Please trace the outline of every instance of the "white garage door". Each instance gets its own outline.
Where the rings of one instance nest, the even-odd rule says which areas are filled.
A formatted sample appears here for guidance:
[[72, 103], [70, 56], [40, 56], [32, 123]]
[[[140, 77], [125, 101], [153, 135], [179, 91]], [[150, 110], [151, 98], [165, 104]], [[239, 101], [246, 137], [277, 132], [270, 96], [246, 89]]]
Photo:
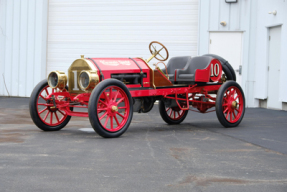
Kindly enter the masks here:
[[[148, 50], [148, 46], [151, 41], [158, 41], [167, 46], [171, 57], [189, 55], [193, 56], [197, 55], [198, 17], [198, 0], [145, 0], [141, 1], [127, 0], [115, 1], [117, 0], [107, 0], [103, 1], [97, 0], [86, 0], [82, 1], [76, 0], [49, 0], [48, 31], [47, 68], [47, 73], [53, 70], [61, 70], [66, 72], [70, 64], [82, 54], [86, 57], [139, 57], [148, 58], [150, 55]], [[156, 62], [153, 59], [152, 63]]]

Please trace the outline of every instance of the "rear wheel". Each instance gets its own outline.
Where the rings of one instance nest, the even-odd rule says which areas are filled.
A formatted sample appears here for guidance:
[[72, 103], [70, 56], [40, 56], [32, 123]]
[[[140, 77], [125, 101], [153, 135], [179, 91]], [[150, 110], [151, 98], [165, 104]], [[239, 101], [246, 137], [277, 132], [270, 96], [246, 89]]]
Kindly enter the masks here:
[[181, 110], [178, 106], [176, 107], [166, 107], [163, 101], [160, 100], [159, 103], [159, 111], [162, 118], [166, 123], [171, 124], [180, 124], [186, 117], [188, 113], [188, 110]]
[[244, 94], [240, 86], [234, 81], [228, 81], [222, 85], [218, 91], [218, 92], [216, 100], [216, 112], [218, 119], [223, 126], [228, 128], [229, 127], [234, 127], [239, 125], [243, 118], [245, 111], [245, 99]]
[[39, 128], [44, 131], [57, 131], [61, 129], [67, 125], [71, 118], [71, 116], [69, 116], [63, 111], [59, 109], [54, 107], [53, 102], [51, 99], [46, 99], [47, 96], [55, 91], [59, 92], [60, 90], [51, 89], [48, 84], [46, 79], [42, 81], [34, 88], [34, 89], [31, 95], [29, 105], [30, 115], [33, 121], [36, 125]]
[[91, 95], [88, 107], [89, 115], [89, 119], [92, 126], [97, 133], [103, 137], [109, 138], [118, 137], [124, 133], [128, 128], [131, 122], [133, 114], [132, 98], [130, 93], [126, 86], [120, 81], [115, 79], [108, 79], [99, 83], [93, 91]]

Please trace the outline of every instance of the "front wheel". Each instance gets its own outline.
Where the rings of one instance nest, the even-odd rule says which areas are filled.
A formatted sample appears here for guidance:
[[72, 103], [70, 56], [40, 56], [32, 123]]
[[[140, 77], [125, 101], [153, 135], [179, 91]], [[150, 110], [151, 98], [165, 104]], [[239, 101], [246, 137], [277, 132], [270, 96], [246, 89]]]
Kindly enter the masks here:
[[216, 112], [218, 119], [223, 126], [227, 128], [230, 127], [235, 127], [239, 125], [243, 118], [245, 111], [245, 99], [244, 94], [241, 87], [234, 81], [228, 81], [222, 85], [218, 91], [217, 97], [216, 100]]
[[61, 110], [56, 107], [54, 107], [52, 99], [47, 99], [46, 97], [52, 93], [54, 93], [54, 91], [59, 92], [60, 90], [51, 89], [48, 84], [47, 80], [46, 79], [37, 84], [31, 95], [29, 105], [30, 115], [33, 121], [37, 127], [44, 131], [57, 131], [61, 129], [67, 125], [71, 118], [71, 116], [68, 116], [65, 112]]
[[99, 83], [95, 88], [91, 94], [88, 107], [89, 117], [90, 122], [95, 131], [101, 136], [107, 138], [111, 138], [118, 137], [124, 133], [128, 128], [131, 122], [133, 114], [133, 104], [131, 95], [129, 91], [125, 85], [121, 81], [114, 79], [108, 79]]
[[188, 113], [188, 110], [181, 110], [178, 106], [176, 107], [166, 107], [163, 101], [160, 100], [159, 103], [159, 111], [162, 118], [166, 123], [171, 124], [180, 124], [186, 117]]

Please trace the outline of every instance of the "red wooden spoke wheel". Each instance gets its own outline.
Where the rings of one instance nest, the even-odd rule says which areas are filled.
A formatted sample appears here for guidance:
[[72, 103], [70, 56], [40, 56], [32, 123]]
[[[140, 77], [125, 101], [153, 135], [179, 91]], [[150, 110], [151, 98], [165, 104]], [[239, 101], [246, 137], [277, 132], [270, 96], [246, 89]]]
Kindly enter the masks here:
[[178, 107], [168, 107], [170, 108], [166, 108], [167, 115], [168, 115], [170, 119], [174, 120], [178, 120], [181, 119], [184, 115], [184, 111], [182, 110]]
[[232, 81], [228, 81], [221, 86], [218, 92], [217, 98], [216, 101], [216, 110], [217, 116], [222, 125], [226, 127], [234, 127], [238, 125], [241, 121], [244, 115], [245, 109], [245, 101], [244, 94], [241, 88], [236, 82]]
[[[188, 110], [181, 110], [178, 106], [176, 107], [166, 107], [163, 101], [159, 101], [159, 111], [162, 118], [166, 123], [171, 124], [178, 124], [182, 122], [185, 119], [187, 114], [188, 114]], [[183, 105], [182, 107], [184, 107]]]
[[116, 86], [109, 86], [102, 92], [97, 103], [102, 104], [97, 108], [97, 112], [98, 118], [100, 122], [104, 129], [111, 132], [115, 132], [119, 130], [124, 126], [128, 119], [130, 104], [128, 100], [127, 94], [120, 88]]
[[104, 137], [117, 137], [124, 133], [127, 129], [131, 121], [132, 117], [132, 99], [130, 94], [126, 86], [121, 82], [117, 80], [113, 79], [107, 79], [98, 84], [92, 93], [90, 98], [89, 105], [89, 117], [91, 124], [96, 132], [100, 135]]
[[56, 90], [52, 89], [48, 86], [47, 80], [43, 80], [35, 87], [31, 95], [30, 100], [29, 106], [30, 110], [30, 114], [35, 124], [41, 129], [45, 131], [56, 131], [62, 129], [69, 121], [71, 117], [69, 116], [63, 111], [57, 108], [57, 102], [58, 98], [55, 99], [56, 106], [55, 108], [54, 103], [52, 99], [47, 99], [47, 96], [51, 94]]

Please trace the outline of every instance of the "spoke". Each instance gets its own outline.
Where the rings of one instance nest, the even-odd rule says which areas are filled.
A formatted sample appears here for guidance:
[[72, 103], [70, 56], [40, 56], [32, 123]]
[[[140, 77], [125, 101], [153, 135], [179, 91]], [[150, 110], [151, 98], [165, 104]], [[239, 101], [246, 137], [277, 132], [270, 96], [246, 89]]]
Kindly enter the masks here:
[[177, 111], [178, 117], [180, 117], [180, 115], [179, 111]]
[[118, 90], [115, 96], [114, 101], [115, 103], [119, 92], [119, 90]]
[[107, 93], [105, 92], [103, 92], [104, 96], [106, 99], [107, 102], [109, 99], [107, 96]]
[[231, 93], [231, 90], [229, 88], [226, 92], [226, 96], [229, 97]]
[[230, 121], [232, 121], [232, 113], [230, 111]]
[[152, 45], [152, 47], [153, 47], [155, 52], [156, 52], [156, 48]]
[[50, 112], [51, 111], [48, 111], [43, 120], [46, 121], [47, 118]]
[[52, 88], [52, 93], [54, 93], [55, 89]]
[[40, 94], [39, 96], [43, 98], [44, 100], [48, 100]]
[[167, 108], [166, 111], [167, 112], [171, 109], [169, 108]]
[[45, 88], [46, 94], [49, 95], [47, 88]]
[[119, 122], [116, 116], [116, 114], [114, 117], [118, 126], [119, 126]]
[[224, 115], [227, 111], [228, 109], [228, 107], [223, 111]]
[[176, 114], [174, 110], [174, 112], [174, 118], [175, 120], [175, 116]]
[[228, 110], [226, 117], [227, 121], [228, 120], [229, 112]]
[[126, 109], [128, 107], [125, 106], [123, 107], [118, 107], [118, 109]]
[[159, 53], [158, 54], [161, 58], [162, 56], [162, 59], [166, 59]]
[[170, 118], [173, 110], [171, 110], [169, 114], [169, 116]]
[[39, 116], [41, 114], [48, 109], [47, 107], [45, 108], [41, 111], [39, 112]]
[[230, 91], [230, 95], [233, 96], [235, 91], [235, 89], [234, 89]]
[[115, 104], [117, 105], [123, 101], [124, 99], [124, 97], [123, 97]]
[[106, 116], [108, 112], [107, 111], [98, 119], [101, 120]]
[[106, 108], [98, 108], [97, 111], [106, 111], [108, 109]]
[[239, 114], [239, 110], [235, 108], [235, 109]]
[[163, 47], [158, 51], [158, 55], [160, 52], [164, 47]]
[[235, 100], [240, 96], [238, 94], [235, 99], [234, 97], [234, 101]]
[[113, 117], [110, 118], [110, 123], [111, 125], [110, 126], [112, 130], [113, 128]]
[[110, 87], [109, 99], [112, 100], [112, 87]]
[[107, 128], [107, 124], [110, 117], [111, 116], [107, 116], [104, 126], [105, 127]]
[[234, 119], [236, 119], [236, 116], [234, 110], [232, 112], [233, 116], [234, 114]]
[[58, 116], [56, 112], [55, 111], [55, 116], [58, 122], [60, 122]]
[[125, 118], [123, 115], [118, 112], [117, 113], [120, 117]]
[[67, 115], [60, 110], [58, 110], [63, 116]]
[[101, 100], [98, 101], [107, 106], [108, 106], [108, 104]]
[[228, 106], [228, 104], [224, 104], [221, 106]]
[[50, 119], [50, 124], [52, 124], [53, 118], [53, 112], [51, 112]]
[[38, 105], [43, 106], [53, 106], [53, 104], [40, 103], [38, 103]]

